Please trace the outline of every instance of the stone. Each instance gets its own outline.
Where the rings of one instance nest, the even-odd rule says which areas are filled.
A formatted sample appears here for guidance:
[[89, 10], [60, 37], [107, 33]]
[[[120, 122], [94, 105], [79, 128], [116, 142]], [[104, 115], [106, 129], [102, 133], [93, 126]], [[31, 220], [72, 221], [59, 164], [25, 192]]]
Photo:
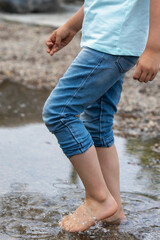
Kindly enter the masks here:
[[20, 13], [45, 12], [54, 12], [62, 10], [60, 3], [62, 1], [56, 0], [19, 0], [0, 0], [0, 10], [2, 11], [14, 13]]

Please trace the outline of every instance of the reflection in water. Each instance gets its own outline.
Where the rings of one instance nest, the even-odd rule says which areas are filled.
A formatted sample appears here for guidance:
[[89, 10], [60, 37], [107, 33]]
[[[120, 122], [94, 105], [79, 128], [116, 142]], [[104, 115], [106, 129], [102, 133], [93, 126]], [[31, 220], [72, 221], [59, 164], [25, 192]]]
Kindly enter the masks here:
[[[80, 205], [84, 199], [84, 191], [83, 186], [77, 173], [60, 148], [54, 135], [50, 134], [46, 128], [41, 122], [41, 113], [43, 104], [49, 93], [45, 90], [41, 91], [33, 90], [14, 84], [2, 84], [0, 90], [0, 166], [0, 239], [5, 240], [21, 239], [74, 240], [86, 239], [104, 240], [109, 239], [116, 240], [148, 239], [160, 240], [160, 209], [159, 154], [151, 150], [158, 140], [147, 142], [143, 142], [138, 139], [134, 140], [132, 139], [126, 140], [122, 138], [116, 138], [116, 144], [120, 159], [121, 175], [121, 193], [124, 210], [128, 220], [128, 224], [116, 226], [114, 225], [106, 226], [99, 223], [83, 233], [69, 233], [60, 229], [58, 222], [62, 216], [74, 211]], [[20, 115], [25, 114], [24, 118]]]
[[126, 148], [128, 153], [133, 156], [131, 164], [135, 164], [134, 157], [135, 155], [138, 160], [137, 163], [141, 168], [138, 174], [137, 175], [137, 181], [141, 182], [145, 177], [148, 181], [145, 182], [146, 190], [148, 194], [160, 195], [160, 154], [152, 150], [157, 143], [160, 144], [160, 139], [156, 139], [145, 141], [142, 142], [139, 138], [135, 140], [131, 139], [127, 141], [127, 143]]
[[0, 87], [0, 125], [3, 126], [16, 126], [32, 122], [41, 122], [42, 120], [41, 114], [43, 105], [49, 94], [49, 91], [47, 90], [40, 91], [40, 90], [29, 89], [21, 85], [16, 83], [12, 83], [4, 82]]
[[[141, 163], [147, 166], [156, 166], [156, 168], [160, 162], [160, 154], [154, 150], [156, 149], [153, 147], [160, 144], [160, 137], [158, 140], [158, 138], [156, 139], [149, 140], [147, 141], [143, 141], [139, 139], [129, 139], [127, 143], [127, 148], [129, 152], [130, 153], [134, 155], [138, 156], [138, 157], [141, 161]], [[156, 165], [157, 163], [157, 166]]]
[[78, 178], [77, 172], [76, 171], [74, 167], [72, 165], [72, 168], [70, 174], [70, 178], [72, 183], [77, 184]]

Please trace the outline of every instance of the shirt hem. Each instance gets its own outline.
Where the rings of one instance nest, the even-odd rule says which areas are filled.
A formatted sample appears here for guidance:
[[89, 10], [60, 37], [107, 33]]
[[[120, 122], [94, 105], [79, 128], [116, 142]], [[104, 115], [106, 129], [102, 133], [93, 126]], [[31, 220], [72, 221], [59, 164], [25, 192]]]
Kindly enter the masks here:
[[95, 44], [95, 43], [93, 44], [85, 42], [85, 43], [81, 41], [80, 44], [80, 46], [81, 48], [87, 46], [85, 47], [89, 47], [102, 52], [107, 53], [114, 55], [122, 55], [137, 56], [139, 57], [143, 52], [144, 51], [134, 51], [125, 49], [125, 50], [117, 48], [118, 47], [112, 48], [105, 47], [105, 49], [103, 46]]

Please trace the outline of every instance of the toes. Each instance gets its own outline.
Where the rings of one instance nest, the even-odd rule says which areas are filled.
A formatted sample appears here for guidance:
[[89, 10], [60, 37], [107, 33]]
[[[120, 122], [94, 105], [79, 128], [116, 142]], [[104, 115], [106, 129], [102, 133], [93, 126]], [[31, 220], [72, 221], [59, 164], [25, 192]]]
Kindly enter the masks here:
[[72, 222], [71, 222], [69, 218], [64, 222], [62, 228], [63, 226], [64, 230], [70, 231]]
[[65, 226], [64, 230], [68, 231], [69, 232], [70, 231], [70, 227], [68, 225], [66, 226]]
[[68, 215], [66, 215], [66, 217], [65, 215], [59, 223], [60, 226], [63, 227], [65, 223], [66, 222], [67, 222], [70, 216]]
[[77, 220], [76, 222], [77, 218], [76, 220], [75, 216], [72, 215], [68, 221], [69, 227], [69, 231], [71, 232], [75, 232], [78, 225], [77, 224]]
[[65, 220], [62, 225], [62, 228], [67, 231], [72, 232], [78, 232], [80, 228], [80, 227], [76, 220], [78, 219], [73, 216], [67, 216], [66, 215]]
[[59, 224], [57, 225], [62, 226], [62, 222], [61, 221], [57, 223]]
[[70, 213], [70, 214], [63, 216], [62, 220], [59, 222], [59, 225], [62, 229], [71, 232], [69, 231], [74, 231], [75, 225], [76, 224], [75, 220], [76, 220], [74, 216], [72, 216], [74, 215]]
[[80, 207], [76, 209], [76, 210], [72, 215], [71, 213], [68, 215], [64, 216], [60, 222], [59, 221], [59, 226], [63, 229], [70, 232], [82, 232], [89, 228], [91, 226], [95, 224], [98, 220], [94, 217], [91, 214], [86, 208], [86, 206], [84, 202]]

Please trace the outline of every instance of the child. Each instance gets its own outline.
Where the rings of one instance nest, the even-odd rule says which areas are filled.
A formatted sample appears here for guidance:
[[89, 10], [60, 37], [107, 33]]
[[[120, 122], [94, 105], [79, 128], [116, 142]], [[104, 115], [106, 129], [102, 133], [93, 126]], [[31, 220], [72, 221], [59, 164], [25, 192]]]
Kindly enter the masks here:
[[[59, 224], [64, 230], [71, 232], [82, 232], [99, 221], [106, 222], [115, 222], [125, 220], [126, 218], [123, 211], [120, 194], [119, 175], [119, 163], [116, 148], [114, 144], [114, 136], [112, 128], [114, 115], [117, 110], [116, 106], [119, 102], [125, 73], [129, 70], [136, 64], [136, 69], [134, 73], [133, 78], [141, 82], [145, 82], [152, 81], [158, 72], [160, 60], [160, 0], [131, 0], [133, 1], [123, 0], [112, 1], [106, 0], [85, 0], [84, 4], [77, 13], [62, 26], [54, 31], [49, 38], [46, 43], [48, 47], [47, 51], [51, 56], [69, 43], [78, 31], [82, 28], [81, 50], [70, 66], [61, 78], [56, 86], [51, 93], [44, 106], [43, 113], [43, 119], [50, 132], [55, 135], [65, 155], [69, 158], [79, 175], [84, 185], [85, 191], [85, 199], [81, 206], [76, 209], [74, 213], [64, 216], [62, 220]], [[76, 116], [80, 114], [80, 119]]]

